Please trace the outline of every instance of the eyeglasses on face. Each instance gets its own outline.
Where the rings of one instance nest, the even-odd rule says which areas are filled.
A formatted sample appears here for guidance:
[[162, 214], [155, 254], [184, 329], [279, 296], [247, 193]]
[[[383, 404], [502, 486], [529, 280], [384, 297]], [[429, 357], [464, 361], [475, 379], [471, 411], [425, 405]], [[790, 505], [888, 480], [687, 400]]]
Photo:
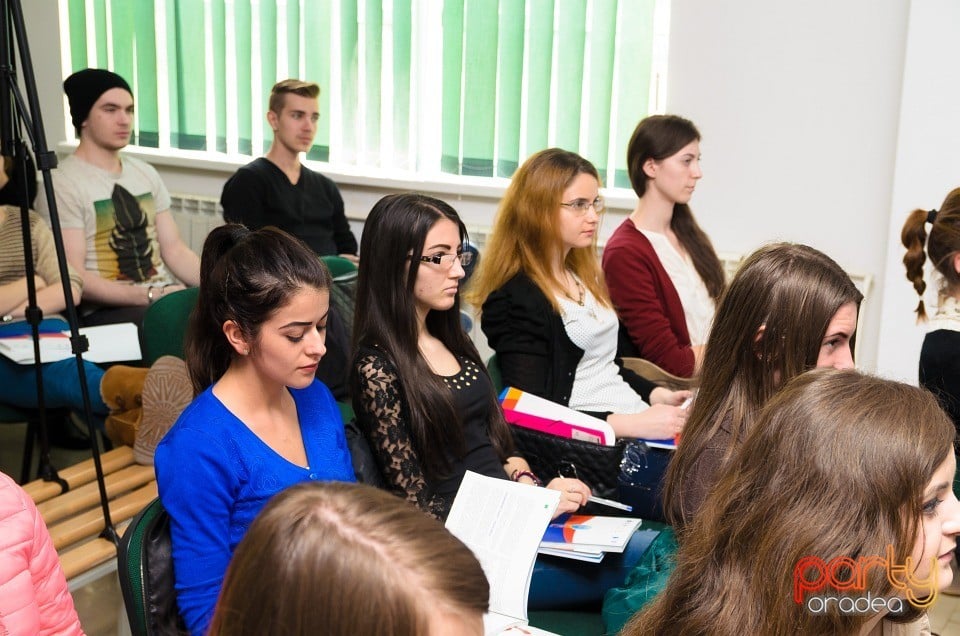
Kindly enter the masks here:
[[420, 256], [418, 261], [426, 263], [431, 263], [435, 265], [439, 265], [446, 269], [452, 268], [454, 261], [459, 260], [462, 266], [466, 267], [470, 266], [473, 261], [474, 254], [471, 252], [461, 252], [454, 254], [436, 254], [428, 256]]
[[580, 198], [570, 202], [562, 202], [561, 206], [566, 207], [572, 211], [577, 216], [582, 216], [586, 214], [588, 210], [592, 207], [597, 214], [601, 214], [605, 209], [605, 202], [603, 198], [599, 196], [591, 201], [591, 200]]

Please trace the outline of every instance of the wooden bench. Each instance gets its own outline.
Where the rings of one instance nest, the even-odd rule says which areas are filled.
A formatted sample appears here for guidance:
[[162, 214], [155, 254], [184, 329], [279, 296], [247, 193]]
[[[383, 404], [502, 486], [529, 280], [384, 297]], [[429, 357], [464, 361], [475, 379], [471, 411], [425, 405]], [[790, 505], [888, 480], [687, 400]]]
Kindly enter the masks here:
[[[70, 488], [68, 492], [61, 494], [59, 484], [37, 480], [25, 485], [24, 489], [35, 502], [49, 530], [66, 576], [69, 580], [115, 558], [117, 549], [112, 542], [98, 536], [105, 528], [93, 461], [92, 458], [59, 471], [59, 476], [67, 482]], [[101, 455], [111, 519], [119, 535], [123, 532], [131, 519], [158, 495], [153, 467], [136, 464], [130, 447], [122, 446]]]

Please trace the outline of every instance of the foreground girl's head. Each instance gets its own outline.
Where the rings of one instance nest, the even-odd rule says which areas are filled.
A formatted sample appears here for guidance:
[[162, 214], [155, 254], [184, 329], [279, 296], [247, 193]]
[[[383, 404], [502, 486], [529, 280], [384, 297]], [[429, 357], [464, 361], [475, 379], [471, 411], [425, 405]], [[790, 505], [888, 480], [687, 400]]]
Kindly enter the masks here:
[[[199, 393], [218, 380], [234, 360], [244, 356], [253, 356], [266, 373], [277, 376], [277, 380], [307, 381], [313, 378], [308, 374], [309, 360], [322, 356], [323, 338], [316, 338], [310, 330], [322, 331], [329, 302], [330, 274], [316, 255], [299, 240], [272, 226], [252, 232], [240, 224], [228, 224], [212, 230], [205, 241], [201, 259], [201, 278], [198, 302], [191, 316], [186, 348], [187, 362], [195, 392]], [[295, 309], [294, 326], [279, 325], [265, 338], [260, 338], [263, 325], [287, 307]]]
[[[928, 253], [933, 266], [942, 278], [941, 295], [960, 296], [960, 188], [956, 188], [949, 193], [938, 210], [929, 211], [917, 209], [910, 213], [902, 229], [901, 240], [907, 251], [903, 259], [908, 280], [910, 280], [920, 298], [916, 311], [919, 321], [926, 318], [923, 296], [926, 289], [923, 268]], [[927, 223], [931, 225], [928, 238], [926, 230]]]
[[[915, 617], [920, 606], [951, 580], [949, 562], [960, 527], [960, 507], [951, 490], [954, 471], [953, 426], [928, 391], [858, 373], [823, 369], [804, 374], [787, 384], [766, 406], [753, 431], [728, 464], [694, 523], [688, 528], [677, 557], [677, 566], [662, 597], [646, 612], [635, 619], [626, 634], [699, 633], [733, 634], [748, 633], [856, 634], [871, 615], [844, 613], [835, 601], [824, 609], [816, 596], [894, 598], [886, 607], [906, 610], [900, 621]], [[838, 581], [847, 581], [864, 570], [864, 588], [842, 592], [819, 578], [832, 564], [842, 566], [834, 572]], [[888, 581], [886, 565], [905, 568], [898, 577], [903, 585]], [[866, 570], [859, 558], [887, 559]]]
[[488, 607], [489, 587], [480, 565], [468, 548], [437, 522], [400, 498], [368, 486], [330, 482], [321, 484], [309, 482], [292, 487], [273, 498], [253, 522], [232, 558], [209, 633], [236, 636], [276, 633], [304, 636], [315, 635], [392, 634], [396, 636], [440, 635], [453, 633], [478, 636], [483, 633], [482, 616]]

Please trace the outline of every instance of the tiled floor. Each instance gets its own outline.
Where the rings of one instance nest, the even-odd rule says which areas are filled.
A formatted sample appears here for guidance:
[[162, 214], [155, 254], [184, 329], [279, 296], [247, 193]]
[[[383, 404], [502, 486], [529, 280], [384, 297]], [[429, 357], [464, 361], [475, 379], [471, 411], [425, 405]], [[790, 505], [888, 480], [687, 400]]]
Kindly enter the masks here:
[[[75, 588], [72, 592], [81, 622], [88, 636], [124, 636], [130, 633], [123, 611], [123, 604], [115, 570], [110, 570], [97, 579]], [[23, 437], [25, 433], [25, 425], [0, 425], [0, 470], [15, 477], [19, 476]], [[941, 595], [936, 604], [930, 611], [931, 624], [934, 632], [944, 636], [960, 636], [960, 597]], [[89, 457], [89, 451], [68, 451], [54, 448], [51, 452], [52, 463], [59, 468]]]

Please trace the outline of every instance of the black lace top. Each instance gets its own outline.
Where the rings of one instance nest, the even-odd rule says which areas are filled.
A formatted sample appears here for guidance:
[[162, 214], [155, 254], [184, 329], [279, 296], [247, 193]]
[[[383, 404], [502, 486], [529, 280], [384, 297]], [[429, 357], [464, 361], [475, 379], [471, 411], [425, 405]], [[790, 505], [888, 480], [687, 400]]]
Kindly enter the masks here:
[[362, 347], [356, 361], [359, 386], [353, 386], [354, 404], [358, 425], [368, 440], [388, 488], [438, 519], [445, 519], [464, 475], [469, 470], [488, 476], [506, 479], [506, 474], [488, 435], [489, 395], [494, 390], [487, 374], [471, 361], [462, 359], [460, 373], [442, 379], [452, 392], [454, 403], [464, 428], [465, 456], [451, 458], [451, 472], [446, 478], [429, 482], [424, 474], [412, 442], [408, 412], [402, 386], [394, 366], [376, 349]]

